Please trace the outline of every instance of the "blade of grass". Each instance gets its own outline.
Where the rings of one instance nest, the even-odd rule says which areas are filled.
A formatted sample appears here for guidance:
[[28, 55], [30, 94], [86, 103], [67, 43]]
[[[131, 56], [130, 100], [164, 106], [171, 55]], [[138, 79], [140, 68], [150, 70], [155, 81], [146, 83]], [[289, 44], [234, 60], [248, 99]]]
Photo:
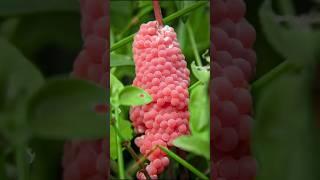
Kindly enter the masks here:
[[189, 92], [195, 87], [199, 84], [201, 84], [201, 81], [199, 81], [195, 82], [192, 86], [189, 87]]
[[143, 9], [134, 17], [132, 19], [126, 27], [121, 33], [119, 33], [118, 37], [122, 37], [123, 35], [127, 33], [130, 28], [138, 23], [140, 19], [154, 9], [153, 8], [152, 6], [148, 6]]
[[288, 61], [284, 61], [271, 70], [260, 78], [254, 82], [252, 83], [251, 88], [251, 92], [258, 92], [258, 91], [277, 77], [282, 74], [289, 71], [298, 71], [300, 68], [293, 64]]
[[169, 156], [178, 162], [193, 173], [197, 176], [202, 179], [209, 180], [209, 178], [186, 161], [180, 157], [170, 150], [164, 147], [160, 146], [157, 146]]
[[191, 26], [190, 23], [187, 22], [186, 25], [189, 37], [192, 47], [196, 62], [197, 62], [197, 66], [202, 66], [201, 58], [200, 57], [197, 46], [195, 40], [193, 31]]
[[[166, 23], [167, 23], [184, 15], [204, 5], [208, 3], [207, 1], [203, 2], [198, 2], [183, 9], [178, 11], [177, 12], [170, 15], [163, 19], [163, 22]], [[134, 34], [132, 34], [119, 41], [111, 46], [110, 51], [111, 52], [125, 45], [131, 41], [133, 40]]]

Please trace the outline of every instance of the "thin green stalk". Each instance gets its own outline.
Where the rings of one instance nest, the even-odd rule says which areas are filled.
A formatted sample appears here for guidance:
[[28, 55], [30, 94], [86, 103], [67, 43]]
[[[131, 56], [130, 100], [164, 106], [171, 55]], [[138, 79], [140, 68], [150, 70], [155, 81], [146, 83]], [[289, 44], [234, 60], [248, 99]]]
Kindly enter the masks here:
[[113, 126], [116, 133], [119, 138], [118, 140], [122, 141], [120, 142], [125, 141], [122, 144], [122, 146], [126, 148], [126, 149], [138, 164], [141, 169], [141, 170], [145, 175], [147, 180], [151, 180], [151, 178], [147, 172], [144, 165], [143, 166], [143, 161], [140, 161], [139, 157], [138, 156], [134, 151], [132, 147], [130, 146], [130, 142], [126, 141], [123, 140], [125, 140], [117, 126], [114, 126], [114, 123], [111, 123], [112, 127]]
[[197, 176], [202, 179], [209, 180], [209, 178], [205, 175], [190, 164], [186, 161], [180, 157], [170, 150], [164, 147], [160, 146], [159, 147], [159, 148], [172, 158], [174, 159], [182, 165], [193, 173]]
[[138, 23], [140, 19], [154, 9], [153, 8], [152, 6], [148, 6], [143, 9], [134, 17], [132, 19], [124, 29], [121, 33], [119, 33], [118, 37], [122, 37], [122, 35], [123, 35], [133, 26]]
[[193, 85], [189, 87], [189, 91], [190, 91], [198, 85], [201, 84], [201, 81], [197, 81], [197, 82], [193, 84]]
[[259, 79], [252, 83], [251, 90], [253, 92], [257, 92], [266, 85], [270, 83], [272, 81], [277, 77], [285, 72], [287, 72], [293, 70], [298, 70], [298, 67], [293, 64], [289, 63], [289, 61], [284, 61], [264, 75]]
[[196, 62], [198, 66], [202, 66], [201, 58], [200, 57], [197, 46], [195, 40], [193, 31], [191, 26], [190, 23], [187, 22], [186, 25], [189, 37], [192, 47]]
[[[184, 15], [202, 6], [207, 4], [209, 2], [198, 2], [181, 10], [177, 11], [177, 12], [170, 15], [163, 19], [163, 22], [166, 23], [167, 23]], [[111, 52], [125, 45], [131, 41], [133, 40], [134, 34], [132, 34], [119, 41], [111, 46], [110, 51]]]
[[[125, 179], [125, 178], [124, 161], [122, 151], [121, 139], [119, 135], [117, 134], [116, 138], [117, 146], [118, 163], [119, 175], [119, 179]], [[119, 115], [119, 111], [117, 106], [115, 109], [115, 114], [116, 118], [115, 125], [118, 129], [119, 127], [119, 119], [120, 121]]]

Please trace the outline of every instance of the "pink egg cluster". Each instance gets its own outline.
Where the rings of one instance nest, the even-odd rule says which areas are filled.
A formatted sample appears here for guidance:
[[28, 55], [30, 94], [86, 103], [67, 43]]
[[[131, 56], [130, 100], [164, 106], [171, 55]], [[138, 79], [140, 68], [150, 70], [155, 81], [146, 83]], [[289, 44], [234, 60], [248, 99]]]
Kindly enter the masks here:
[[107, 177], [107, 169], [109, 166], [106, 161], [107, 155], [106, 150], [107, 152], [107, 144], [106, 140], [98, 140], [94, 141], [74, 141], [65, 143], [64, 148], [63, 166], [64, 168], [63, 179], [66, 180], [105, 180]]
[[91, 81], [106, 87], [108, 69], [106, 44], [108, 42], [107, 35], [107, 13], [108, 13], [106, 1], [102, 0], [80, 0], [81, 13], [82, 17], [81, 26], [82, 37], [84, 41], [84, 46], [82, 50], [79, 54], [74, 63], [72, 75], [79, 78]]
[[251, 132], [253, 123], [252, 114], [252, 100], [249, 88], [249, 82], [255, 72], [256, 55], [252, 48], [256, 36], [255, 30], [244, 18], [246, 7], [245, 3], [241, 0], [213, 0], [213, 26], [211, 30], [213, 37], [213, 72], [211, 93], [213, 100], [213, 140], [213, 157], [214, 165], [212, 168], [214, 179], [220, 179], [231, 180], [235, 179], [242, 180], [251, 180], [255, 178], [257, 165], [256, 160], [252, 157], [250, 148]]
[[[188, 124], [189, 120], [188, 104], [189, 98], [188, 92], [189, 80], [189, 72], [185, 58], [181, 51], [179, 44], [177, 40], [177, 36], [172, 27], [166, 26], [160, 26], [155, 20], [141, 25], [139, 31], [134, 37], [133, 50], [136, 74], [133, 85], [141, 88], [148, 92], [152, 97], [153, 101], [147, 105], [131, 107], [130, 117], [136, 132], [142, 135], [135, 139], [135, 143], [139, 147], [142, 154], [146, 155], [150, 163], [146, 168], [147, 172], [152, 178], [156, 179], [158, 174], [160, 174], [169, 163], [169, 160], [164, 152], [162, 152], [159, 148], [155, 149], [158, 144], [165, 147], [172, 146], [172, 141], [177, 137], [181, 135], [185, 135], [189, 133], [189, 128]], [[137, 172], [137, 179], [144, 179], [146, 178], [142, 172]]]
[[[74, 63], [72, 76], [94, 82], [104, 87], [106, 87], [108, 68], [108, 64], [106, 61], [107, 49], [106, 51], [107, 35], [107, 24], [106, 20], [107, 12], [107, 5], [105, 0], [80, 0], [81, 13], [82, 17], [81, 25], [82, 37], [84, 40], [84, 46], [82, 50], [79, 54]], [[64, 147], [63, 164], [62, 162], [63, 170], [63, 180], [103, 180], [107, 179], [107, 169], [109, 166], [107, 163], [107, 140], [82, 141], [74, 141], [66, 142]], [[105, 111], [105, 108], [101, 108], [101, 106], [97, 106], [97, 110], [101, 111]]]

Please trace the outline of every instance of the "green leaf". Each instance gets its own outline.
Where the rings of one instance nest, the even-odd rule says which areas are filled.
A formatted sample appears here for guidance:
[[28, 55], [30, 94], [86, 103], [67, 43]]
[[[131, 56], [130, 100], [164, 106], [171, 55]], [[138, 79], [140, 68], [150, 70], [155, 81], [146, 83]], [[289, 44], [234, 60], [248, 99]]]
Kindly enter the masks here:
[[147, 104], [151, 102], [152, 101], [152, 97], [147, 92], [140, 88], [132, 86], [128, 86], [121, 90], [121, 91], [119, 94], [119, 103], [122, 105], [131, 106], [135, 106]]
[[124, 87], [124, 86], [121, 81], [118, 80], [116, 76], [114, 76], [111, 72], [110, 75], [110, 87], [111, 91], [110, 102], [112, 105], [116, 105], [119, 104], [119, 93]]
[[282, 25], [277, 20], [281, 16], [277, 16], [272, 9], [272, 5], [271, 0], [266, 0], [262, 6], [259, 13], [260, 19], [262, 25], [262, 29], [267, 39], [277, 52], [281, 54], [285, 58], [287, 58], [296, 63], [301, 64], [305, 64], [312, 63], [315, 57], [317, 50], [320, 37], [320, 31], [313, 31], [310, 25], [296, 25], [289, 22], [289, 28]]
[[72, 11], [77, 12], [79, 9], [79, 2], [76, 0], [44, 0], [46, 1], [40, 0], [27, 0], [29, 1], [21, 0], [1, 0], [0, 3], [0, 16], [14, 16], [26, 14], [36, 13], [62, 11]]
[[210, 76], [209, 67], [206, 67], [196, 66], [194, 60], [191, 65], [191, 68], [194, 75], [198, 80], [204, 83], [208, 83], [209, 79], [210, 79]]
[[210, 128], [210, 107], [209, 96], [208, 92], [209, 92], [207, 83], [206, 85], [202, 84], [199, 84], [193, 88], [190, 94], [190, 101], [189, 105], [190, 117], [190, 126], [192, 134], [198, 134], [202, 133], [209, 134]]
[[112, 53], [111, 52], [110, 58], [111, 62], [110, 60], [110, 67], [125, 66], [133, 66], [134, 64], [133, 60], [129, 56], [123, 55]]
[[175, 146], [189, 152], [205, 157], [208, 161], [210, 158], [210, 140], [209, 133], [206, 139], [200, 136], [195, 135], [187, 136], [181, 136], [175, 139], [173, 143]]
[[90, 138], [98, 138], [105, 137], [107, 131], [106, 114], [98, 114], [94, 111], [97, 104], [105, 103], [106, 95], [106, 90], [88, 82], [79, 80], [65, 79], [60, 80], [58, 79], [49, 81], [33, 96], [30, 102], [28, 110], [28, 122], [34, 135], [41, 138], [58, 139]]
[[[121, 134], [124, 139], [125, 140], [130, 141], [133, 137], [133, 130], [131, 124], [128, 120], [123, 120], [125, 119], [120, 118], [119, 125], [119, 129], [121, 132]], [[110, 156], [113, 160], [117, 159], [117, 148], [116, 137], [117, 135], [113, 126], [110, 126]]]
[[254, 129], [254, 135], [253, 148], [257, 159], [259, 163], [259, 174], [256, 180], [282, 179], [299, 180], [303, 179], [314, 180], [319, 179], [320, 174], [316, 166], [320, 160], [319, 151], [319, 136], [318, 129], [314, 118], [312, 114], [312, 99], [310, 85], [310, 69], [297, 74], [291, 72], [283, 74], [264, 87], [263, 91], [260, 92], [258, 97], [255, 97], [256, 101], [256, 119]]
[[10, 104], [10, 106], [14, 106], [18, 99], [20, 102], [28, 96], [30, 95], [36, 90], [43, 84], [44, 80], [41, 74], [17, 49], [4, 39], [0, 38], [0, 48], [2, 52], [0, 54], [0, 101], [0, 108]]

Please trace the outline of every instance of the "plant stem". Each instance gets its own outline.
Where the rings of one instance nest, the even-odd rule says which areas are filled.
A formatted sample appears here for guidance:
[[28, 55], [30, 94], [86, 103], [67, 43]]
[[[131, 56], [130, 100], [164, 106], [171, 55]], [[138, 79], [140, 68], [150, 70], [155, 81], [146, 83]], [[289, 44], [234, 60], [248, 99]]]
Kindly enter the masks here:
[[141, 18], [152, 10], [153, 8], [152, 6], [148, 6], [143, 9], [134, 17], [132, 19], [126, 27], [121, 33], [119, 33], [118, 37], [122, 37], [122, 35], [123, 35], [133, 26], [139, 22], [140, 18]]
[[190, 91], [198, 85], [202, 83], [201, 81], [197, 81], [197, 82], [193, 84], [193, 85], [189, 87], [189, 91]]
[[[184, 15], [208, 3], [206, 2], [197, 2], [192, 5], [185, 8], [174, 13], [163, 19], [163, 23], [167, 23]], [[111, 52], [125, 45], [131, 41], [133, 40], [134, 34], [132, 34], [119, 41], [111, 46], [110, 51]]]
[[190, 23], [187, 22], [186, 25], [189, 37], [192, 47], [194, 55], [196, 60], [197, 66], [202, 66], [201, 58], [200, 57], [197, 47], [195, 40], [193, 31], [191, 26]]
[[180, 157], [170, 150], [164, 147], [160, 146], [158, 146], [159, 148], [172, 158], [174, 159], [186, 168], [196, 175], [200, 178], [202, 179], [209, 180], [209, 178], [205, 175], [190, 164], [186, 161]]
[[252, 92], [256, 92], [260, 90], [259, 89], [263, 88], [264, 86], [268, 84], [277, 77], [285, 72], [287, 72], [293, 70], [298, 70], [298, 67], [293, 64], [289, 63], [289, 61], [284, 61], [264, 75], [259, 79], [252, 83], [251, 90]]
[[[123, 156], [122, 152], [121, 139], [118, 133], [116, 137], [117, 147], [118, 163], [119, 175], [119, 179], [125, 179], [124, 162]], [[116, 118], [115, 125], [118, 129], [119, 127], [119, 119], [120, 121], [119, 115], [119, 111], [117, 106], [115, 109], [115, 114]]]
[[161, 10], [159, 3], [159, 0], [153, 0], [153, 4], [155, 17], [157, 21], [160, 26], [163, 26], [163, 21], [162, 17]]
[[129, 144], [131, 143], [128, 142], [123, 144], [125, 145], [124, 146], [128, 151], [134, 159], [138, 164], [141, 170], [141, 171], [145, 176], [147, 180], [151, 180], [151, 178], [145, 168], [145, 167], [141, 161], [140, 161], [138, 156], [134, 151]]
[[134, 151], [130, 145], [130, 142], [126, 141], [123, 140], [125, 140], [120, 131], [118, 128], [119, 127], [114, 126], [114, 125], [112, 122], [111, 124], [114, 128], [115, 131], [121, 142], [123, 142], [122, 144], [134, 159], [138, 164], [140, 166], [141, 170], [145, 175], [147, 180], [151, 180], [151, 178], [147, 172], [144, 165], [143, 164], [144, 160], [139, 160], [139, 157], [138, 156]]
[[167, 23], [184, 15], [202, 6], [207, 4], [209, 2], [202, 2], [204, 1], [195, 3], [194, 4], [182, 9], [182, 10], [177, 11], [177, 12], [170, 15], [163, 19], [163, 22], [166, 23]]

